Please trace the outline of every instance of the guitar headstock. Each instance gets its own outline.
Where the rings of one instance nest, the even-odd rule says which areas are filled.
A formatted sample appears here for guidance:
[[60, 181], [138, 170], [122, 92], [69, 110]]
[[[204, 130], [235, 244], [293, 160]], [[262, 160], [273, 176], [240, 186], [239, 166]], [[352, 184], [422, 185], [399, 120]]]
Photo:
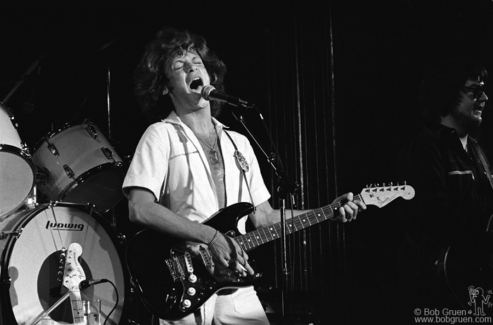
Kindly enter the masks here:
[[82, 253], [82, 248], [80, 244], [76, 243], [71, 243], [66, 253], [65, 268], [64, 270], [63, 285], [71, 291], [79, 291], [79, 285], [81, 281], [85, 280], [85, 274], [78, 260]]
[[375, 205], [381, 208], [388, 204], [397, 198], [401, 197], [404, 199], [409, 200], [413, 198], [415, 194], [414, 189], [410, 186], [405, 184], [403, 185], [392, 185], [392, 183], [389, 185], [383, 184], [383, 186], [370, 186], [364, 189], [360, 194], [363, 200], [366, 205]]

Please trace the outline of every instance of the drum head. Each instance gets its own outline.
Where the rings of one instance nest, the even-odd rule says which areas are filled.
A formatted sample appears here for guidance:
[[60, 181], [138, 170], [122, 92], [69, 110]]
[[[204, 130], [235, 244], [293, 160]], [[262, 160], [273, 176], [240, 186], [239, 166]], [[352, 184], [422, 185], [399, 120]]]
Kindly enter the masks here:
[[[7, 301], [2, 301], [2, 314], [10, 312], [18, 325], [31, 323], [56, 303], [69, 290], [62, 285], [64, 268], [63, 252], [73, 243], [81, 244], [82, 252], [79, 262], [87, 279], [106, 279], [115, 285], [116, 289], [109, 283], [101, 283], [80, 291], [83, 301], [101, 300], [101, 325], [108, 317], [107, 324], [119, 324], [122, 318], [125, 302], [125, 294], [128, 289], [126, 275], [123, 270], [118, 249], [115, 245], [115, 237], [111, 230], [100, 217], [87, 214], [79, 205], [69, 204], [60, 204], [56, 206], [43, 205], [31, 211], [25, 211], [13, 216], [20, 219], [16, 227], [18, 229], [22, 228], [22, 232], [16, 240], [14, 236], [9, 237], [9, 241], [2, 255], [2, 282], [8, 276], [11, 280]], [[73, 324], [71, 309], [70, 298], [68, 298], [42, 319], [49, 324]], [[113, 313], [108, 315], [115, 306]]]
[[33, 168], [31, 163], [21, 155], [20, 151], [13, 147], [3, 146], [0, 152], [0, 217], [15, 211], [23, 204], [31, 192], [34, 185], [34, 181], [35, 177]]

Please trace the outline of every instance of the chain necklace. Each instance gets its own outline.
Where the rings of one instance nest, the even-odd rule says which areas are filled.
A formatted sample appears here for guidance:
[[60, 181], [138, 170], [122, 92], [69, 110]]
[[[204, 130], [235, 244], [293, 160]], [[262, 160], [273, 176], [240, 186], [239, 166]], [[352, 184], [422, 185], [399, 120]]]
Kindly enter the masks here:
[[217, 150], [216, 151], [217, 138], [217, 134], [216, 136], [213, 145], [211, 146], [197, 136], [197, 139], [200, 141], [210, 149], [209, 152], [209, 158], [212, 164], [216, 165], [219, 164], [219, 154]]

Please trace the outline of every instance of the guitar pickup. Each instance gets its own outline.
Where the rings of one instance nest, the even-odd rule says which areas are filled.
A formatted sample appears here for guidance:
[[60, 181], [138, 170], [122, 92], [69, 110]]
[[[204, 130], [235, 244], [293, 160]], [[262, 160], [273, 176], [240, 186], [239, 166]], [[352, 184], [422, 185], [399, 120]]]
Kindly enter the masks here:
[[199, 247], [199, 252], [201, 256], [203, 262], [207, 269], [212, 270], [214, 266], [214, 264], [212, 258], [207, 249], [202, 246]]
[[192, 274], [194, 271], [192, 260], [191, 254], [189, 252], [185, 252], [184, 258], [185, 264], [186, 270], [187, 268], [188, 273]]

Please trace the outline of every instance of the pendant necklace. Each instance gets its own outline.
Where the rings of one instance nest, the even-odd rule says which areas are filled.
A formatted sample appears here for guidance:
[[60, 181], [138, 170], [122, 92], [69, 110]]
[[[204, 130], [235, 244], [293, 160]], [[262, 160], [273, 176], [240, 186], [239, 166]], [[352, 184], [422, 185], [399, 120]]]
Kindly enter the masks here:
[[210, 149], [209, 152], [209, 158], [212, 164], [215, 165], [219, 163], [219, 155], [216, 149], [217, 139], [217, 135], [215, 138], [213, 145], [211, 146], [197, 136], [197, 139], [200, 141]]

